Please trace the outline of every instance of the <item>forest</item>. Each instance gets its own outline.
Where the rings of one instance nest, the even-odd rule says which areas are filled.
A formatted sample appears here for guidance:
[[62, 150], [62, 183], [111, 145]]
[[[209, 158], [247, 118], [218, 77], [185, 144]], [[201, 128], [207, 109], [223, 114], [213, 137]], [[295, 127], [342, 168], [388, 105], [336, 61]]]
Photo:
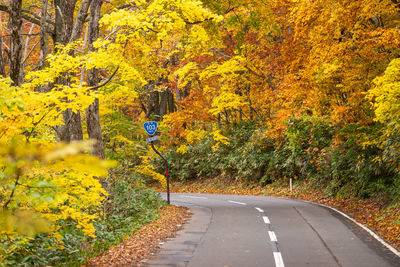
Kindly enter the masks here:
[[0, 265], [78, 266], [122, 240], [134, 230], [155, 219], [159, 209], [166, 204], [148, 183], [155, 181], [165, 188], [163, 163], [147, 145], [143, 122], [159, 121], [157, 148], [171, 161], [171, 180], [182, 182], [214, 177], [263, 186], [292, 180], [316, 188], [328, 196], [364, 199], [379, 197], [389, 207], [400, 207], [400, 1], [394, 0], [225, 0], [0, 0]]

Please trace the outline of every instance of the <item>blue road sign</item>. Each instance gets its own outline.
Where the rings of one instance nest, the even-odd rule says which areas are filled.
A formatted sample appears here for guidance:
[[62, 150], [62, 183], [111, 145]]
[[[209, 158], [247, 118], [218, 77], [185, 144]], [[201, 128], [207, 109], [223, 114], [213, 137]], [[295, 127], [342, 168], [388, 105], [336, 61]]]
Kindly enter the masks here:
[[150, 122], [145, 122], [143, 126], [144, 126], [144, 128], [149, 135], [154, 135], [156, 131], [158, 126], [157, 122], [153, 121], [148, 121]]

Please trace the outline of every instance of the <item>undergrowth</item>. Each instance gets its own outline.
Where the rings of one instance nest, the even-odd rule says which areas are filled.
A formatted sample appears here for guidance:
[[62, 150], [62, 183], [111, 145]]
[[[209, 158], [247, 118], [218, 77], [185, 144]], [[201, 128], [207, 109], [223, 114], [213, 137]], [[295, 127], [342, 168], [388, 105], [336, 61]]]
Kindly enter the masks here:
[[[194, 144], [188, 144], [188, 149], [185, 153], [177, 152], [175, 147], [169, 149], [166, 155], [170, 163], [170, 175], [172, 180], [189, 181], [209, 177], [226, 177], [232, 180], [242, 180], [249, 183], [257, 183], [265, 185], [281, 180], [287, 180], [291, 178], [300, 183], [304, 182], [323, 191], [325, 195], [353, 197], [364, 199], [374, 196], [384, 196], [389, 202], [396, 203], [400, 198], [400, 179], [392, 161], [386, 160], [383, 154], [386, 148], [379, 143], [377, 137], [373, 135], [379, 132], [379, 125], [366, 127], [358, 124], [349, 125], [342, 127], [333, 127], [323, 120], [312, 117], [305, 117], [301, 119], [293, 119], [288, 122], [283, 138], [272, 138], [265, 135], [267, 128], [254, 122], [242, 122], [229, 125], [222, 130], [222, 134], [229, 138], [229, 144], [222, 144], [213, 150], [215, 142], [210, 135]], [[161, 173], [163, 166], [161, 160], [155, 162]]]
[[57, 238], [43, 234], [39, 234], [27, 244], [19, 249], [13, 251], [7, 257], [7, 266], [79, 266], [85, 263], [89, 259], [103, 252], [112, 246], [119, 243], [133, 232], [148, 223], [156, 219], [159, 213], [159, 208], [165, 204], [159, 195], [152, 189], [145, 187], [141, 178], [132, 176], [122, 177], [110, 184], [109, 191], [109, 195], [105, 203], [101, 219], [94, 223], [96, 230], [96, 238], [86, 237], [74, 221], [68, 220], [61, 222], [59, 234], [61, 235], [61, 242]]

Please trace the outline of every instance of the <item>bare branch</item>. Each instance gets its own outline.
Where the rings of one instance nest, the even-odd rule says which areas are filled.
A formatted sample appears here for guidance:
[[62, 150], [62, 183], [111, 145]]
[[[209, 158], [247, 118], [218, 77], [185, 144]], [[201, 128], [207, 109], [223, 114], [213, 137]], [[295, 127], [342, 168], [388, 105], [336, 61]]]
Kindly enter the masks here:
[[[27, 10], [20, 10], [23, 12], [21, 15], [21, 16], [23, 19], [32, 23], [40, 26], [40, 17], [38, 16], [32, 12]], [[9, 8], [5, 5], [0, 5], [0, 11], [7, 12], [5, 13], [10, 13], [10, 12]], [[47, 25], [46, 30], [49, 33], [53, 33], [53, 29]], [[55, 24], [54, 22], [50, 20], [46, 20], [47, 23], [54, 26]], [[30, 15], [33, 15], [34, 17], [29, 16]], [[26, 14], [23, 13], [28, 13], [28, 15]]]
[[[35, 18], [39, 23], [38, 25], [40, 25], [40, 19], [41, 21], [42, 17], [38, 15], [31, 11], [23, 9], [22, 12], [25, 13], [29, 14], [30, 15], [34, 17], [32, 18]], [[49, 25], [55, 26], [55, 22], [51, 20], [46, 18], [46, 23], [51, 24]], [[42, 16], [46, 16], [44, 13]]]
[[33, 51], [40, 42], [41, 41], [39, 41], [35, 43], [32, 47], [28, 54], [27, 54], [23, 60], [23, 64], [25, 64], [26, 61], [29, 57]]

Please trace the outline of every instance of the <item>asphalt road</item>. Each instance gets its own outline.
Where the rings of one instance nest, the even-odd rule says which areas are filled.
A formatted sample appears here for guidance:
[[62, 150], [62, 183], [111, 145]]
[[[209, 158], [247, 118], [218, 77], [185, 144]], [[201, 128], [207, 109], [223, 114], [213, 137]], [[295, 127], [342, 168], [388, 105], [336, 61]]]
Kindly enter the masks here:
[[171, 266], [210, 267], [214, 266], [229, 267], [264, 266], [279, 267], [328, 266], [351, 267], [377, 267], [400, 266], [400, 254], [392, 248], [386, 246], [349, 219], [331, 209], [311, 203], [287, 199], [270, 197], [223, 195], [199, 194], [171, 194], [171, 204], [190, 207], [194, 214], [189, 223], [178, 233], [177, 237], [168, 241], [162, 245], [159, 253], [152, 259], [147, 262], [147, 266]]

